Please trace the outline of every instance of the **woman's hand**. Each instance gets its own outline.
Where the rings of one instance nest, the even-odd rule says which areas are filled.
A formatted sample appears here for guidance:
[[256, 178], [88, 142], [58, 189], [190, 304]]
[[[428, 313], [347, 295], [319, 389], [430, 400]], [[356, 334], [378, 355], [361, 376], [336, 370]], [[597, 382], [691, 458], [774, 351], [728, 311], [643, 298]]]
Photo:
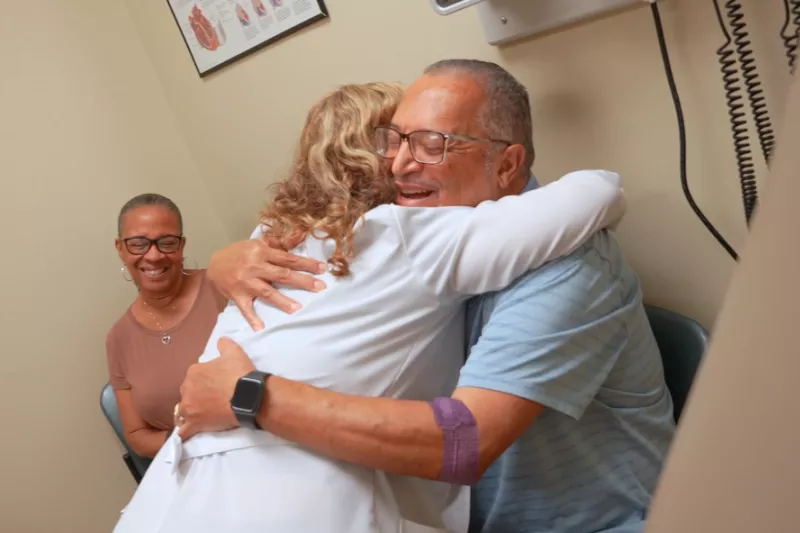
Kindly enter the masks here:
[[325, 283], [301, 272], [320, 274], [326, 271], [327, 265], [312, 259], [296, 256], [269, 244], [263, 239], [249, 239], [235, 243], [216, 252], [211, 258], [206, 275], [224, 296], [232, 300], [255, 331], [262, 329], [264, 325], [255, 313], [253, 303], [257, 297], [288, 313], [296, 312], [300, 307], [298, 303], [282, 294], [272, 284], [279, 284], [314, 292], [325, 289]]

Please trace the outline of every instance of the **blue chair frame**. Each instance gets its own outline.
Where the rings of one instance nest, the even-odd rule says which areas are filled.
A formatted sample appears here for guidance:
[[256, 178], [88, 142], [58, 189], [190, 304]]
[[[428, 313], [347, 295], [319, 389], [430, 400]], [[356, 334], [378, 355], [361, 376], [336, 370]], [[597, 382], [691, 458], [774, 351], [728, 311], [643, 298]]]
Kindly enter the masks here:
[[708, 332], [696, 321], [680, 314], [662, 308], [651, 306], [646, 306], [646, 312], [662, 357], [666, 382], [672, 396], [674, 407], [674, 417], [677, 422], [682, 412], [695, 377], [697, 371], [708, 345], [709, 337]]
[[100, 406], [104, 415], [112, 427], [117, 437], [125, 449], [123, 456], [123, 460], [137, 484], [139, 484], [151, 462], [151, 459], [140, 456], [134, 453], [128, 444], [125, 439], [113, 389], [110, 384], [106, 384], [103, 388], [100, 395]]

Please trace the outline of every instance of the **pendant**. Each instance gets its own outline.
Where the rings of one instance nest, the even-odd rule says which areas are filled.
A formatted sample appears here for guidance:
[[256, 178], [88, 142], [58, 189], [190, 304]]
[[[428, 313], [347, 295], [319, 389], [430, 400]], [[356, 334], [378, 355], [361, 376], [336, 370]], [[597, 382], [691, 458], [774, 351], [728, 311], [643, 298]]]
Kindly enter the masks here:
[[170, 344], [171, 340], [171, 338], [169, 335], [165, 335], [161, 338], [162, 344], [166, 345]]

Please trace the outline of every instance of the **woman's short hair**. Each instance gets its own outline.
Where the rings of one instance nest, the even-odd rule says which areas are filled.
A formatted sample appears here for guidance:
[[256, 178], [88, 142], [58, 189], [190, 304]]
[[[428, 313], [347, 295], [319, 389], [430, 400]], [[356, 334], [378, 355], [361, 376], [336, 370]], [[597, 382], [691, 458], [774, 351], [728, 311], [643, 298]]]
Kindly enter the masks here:
[[375, 126], [389, 123], [404, 91], [400, 85], [391, 83], [346, 84], [319, 100], [309, 111], [291, 169], [287, 177], [273, 186], [274, 196], [260, 215], [268, 238], [285, 246], [297, 239], [311, 235], [332, 239], [335, 243], [335, 249], [328, 262], [334, 275], [341, 276], [349, 274], [349, 260], [353, 255], [354, 224], [370, 209], [394, 200], [395, 193], [386, 162], [375, 153], [373, 139]]
[[175, 214], [178, 220], [179, 227], [179, 231], [182, 235], [183, 229], [183, 225], [181, 212], [175, 203], [165, 196], [155, 193], [145, 193], [136, 196], [127, 201], [122, 207], [118, 216], [118, 236], [122, 236], [122, 231], [124, 216], [129, 212], [139, 207], [146, 206], [160, 206], [164, 207]]

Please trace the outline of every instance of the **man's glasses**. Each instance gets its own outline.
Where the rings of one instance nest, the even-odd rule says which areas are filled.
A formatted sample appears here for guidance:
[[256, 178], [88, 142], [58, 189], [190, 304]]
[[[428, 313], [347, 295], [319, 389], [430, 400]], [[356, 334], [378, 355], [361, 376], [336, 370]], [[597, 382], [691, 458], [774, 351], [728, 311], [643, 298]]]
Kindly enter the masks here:
[[472, 137], [427, 130], [420, 130], [407, 133], [402, 133], [392, 127], [386, 126], [377, 126], [374, 131], [375, 152], [382, 157], [390, 159], [396, 157], [404, 141], [408, 143], [410, 152], [415, 161], [424, 164], [439, 164], [443, 162], [450, 142], [454, 140], [458, 141], [500, 143], [510, 146], [512, 143], [502, 140]]
[[183, 236], [173, 235], [164, 235], [156, 239], [152, 239], [142, 236], [134, 236], [123, 239], [122, 240], [128, 252], [134, 255], [146, 255], [154, 244], [161, 253], [167, 254], [173, 253], [178, 251], [183, 240]]

